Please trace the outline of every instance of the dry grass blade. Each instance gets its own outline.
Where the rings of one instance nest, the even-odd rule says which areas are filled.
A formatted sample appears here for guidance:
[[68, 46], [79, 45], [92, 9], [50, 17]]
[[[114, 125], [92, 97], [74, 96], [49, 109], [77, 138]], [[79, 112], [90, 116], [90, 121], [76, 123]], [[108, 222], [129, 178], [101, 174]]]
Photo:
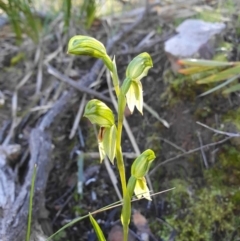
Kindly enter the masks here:
[[144, 102], [143, 105], [144, 108], [158, 120], [167, 128], [171, 127], [170, 126], [168, 122], [160, 117], [156, 111], [154, 110]]
[[15, 129], [19, 124], [21, 122], [21, 118], [17, 117], [18, 101], [18, 90], [29, 80], [33, 73], [33, 71], [29, 71], [23, 78], [16, 87], [14, 93], [13, 92], [12, 103], [12, 122], [10, 130], [8, 134], [3, 143], [3, 145], [7, 145], [10, 141], [12, 137], [14, 134]]
[[104, 163], [110, 178], [115, 190], [117, 195], [120, 201], [121, 199], [122, 201], [122, 196], [120, 191], [117, 185], [118, 182], [115, 174], [113, 171], [107, 158], [105, 156], [104, 161]]
[[232, 133], [218, 130], [210, 127], [200, 122], [195, 122], [198, 124], [214, 132], [218, 134], [225, 135], [229, 137], [240, 137], [240, 133]]
[[78, 128], [79, 123], [83, 113], [86, 101], [86, 94], [84, 94], [82, 98], [81, 102], [79, 106], [78, 112], [75, 118], [74, 123], [71, 130], [69, 137], [69, 139], [72, 139], [74, 136]]

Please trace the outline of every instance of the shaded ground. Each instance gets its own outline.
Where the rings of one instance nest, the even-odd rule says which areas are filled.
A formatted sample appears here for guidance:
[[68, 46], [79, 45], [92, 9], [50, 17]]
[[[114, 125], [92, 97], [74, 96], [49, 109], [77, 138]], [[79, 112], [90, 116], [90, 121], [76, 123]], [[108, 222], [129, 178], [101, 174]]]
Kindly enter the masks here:
[[[169, 69], [169, 64], [164, 54], [162, 41], [170, 34], [173, 28], [154, 13], [144, 18], [139, 26], [114, 47], [120, 78], [124, 77], [126, 66], [133, 57], [139, 53], [125, 54], [133, 50], [151, 31], [155, 31], [153, 39], [156, 43], [150, 47], [144, 47], [140, 50], [149, 52], [153, 59], [154, 67], [143, 81], [144, 97], [145, 102], [170, 124], [169, 130], [145, 109], [143, 117], [137, 113], [126, 117], [140, 151], [150, 148], [156, 152], [157, 157], [150, 176], [154, 192], [162, 191], [174, 187], [176, 189], [156, 196], [151, 204], [144, 200], [134, 203], [133, 208], [141, 211], [148, 220], [152, 235], [151, 240], [239, 240], [240, 234], [239, 228], [240, 194], [239, 190], [240, 156], [238, 143], [216, 134], [196, 124], [199, 121], [215, 128], [233, 132], [238, 132], [235, 123], [239, 123], [239, 92], [226, 98], [217, 93], [201, 98], [196, 97], [208, 87], [199, 87], [189, 81], [179, 82], [176, 75], [172, 81], [166, 74]], [[119, 201], [104, 164], [100, 165], [98, 157], [88, 157], [97, 153], [96, 130], [86, 119], [82, 118], [73, 139], [68, 139], [84, 93], [79, 92], [70, 99], [72, 104], [54, 123], [49, 130], [52, 136], [53, 151], [52, 155], [53, 165], [46, 190], [46, 205], [47, 213], [43, 213], [42, 220], [43, 229], [50, 236], [53, 227], [54, 232], [71, 220], [117, 201]], [[44, 62], [38, 61], [34, 67], [33, 58], [41, 59], [60, 48], [59, 53], [48, 62], [63, 73], [76, 80], [90, 69], [95, 60], [87, 58], [73, 58], [65, 55], [67, 39], [61, 39], [62, 28], [56, 25], [50, 39], [41, 46], [40, 57], [35, 55], [36, 45], [29, 49], [27, 39], [22, 47], [14, 47], [13, 38], [3, 30], [4, 35], [1, 39], [1, 46], [6, 54], [1, 61], [0, 89], [4, 92], [6, 100], [0, 112], [0, 141], [5, 140], [10, 131], [12, 120], [19, 122], [15, 131], [10, 137], [10, 142], [22, 144], [22, 153], [21, 157], [23, 170], [28, 158], [26, 154], [30, 130], [38, 123], [51, 106], [65, 91], [70, 89], [69, 85], [61, 82], [47, 72], [46, 67], [38, 67]], [[96, 240], [89, 222], [87, 219], [66, 229], [57, 240]], [[101, 219], [104, 230], [107, 234], [113, 224], [119, 221], [120, 208], [96, 215], [96, 219]], [[86, 153], [83, 164], [85, 178], [82, 195], [76, 194], [80, 160], [79, 151]], [[230, 58], [234, 61], [239, 61], [239, 55], [236, 48], [240, 37], [233, 28], [225, 34], [234, 46]], [[97, 22], [88, 34], [96, 37], [104, 42], [110, 32], [106, 32], [101, 22]], [[14, 110], [14, 93], [16, 86], [31, 69], [35, 69], [28, 81], [18, 90], [17, 110]], [[99, 76], [99, 81], [93, 89], [105, 94], [107, 89], [105, 73]], [[135, 152], [126, 132], [123, 133], [123, 152]], [[25, 52], [25, 58], [13, 67], [9, 61], [20, 51]], [[68, 36], [85, 33], [82, 29], [74, 29]], [[133, 159], [126, 158], [126, 165], [128, 173]], [[39, 71], [43, 72], [42, 84], [39, 78]], [[30, 109], [40, 105], [42, 110]], [[39, 93], [36, 83], [40, 83], [41, 90]], [[201, 147], [210, 143], [215, 144], [201, 149]], [[116, 167], [111, 167], [118, 177]], [[169, 158], [180, 157], [168, 162]], [[24, 172], [18, 175], [24, 179]], [[159, 25], [163, 31], [158, 33]], [[87, 101], [93, 97], [87, 95]], [[130, 225], [134, 232], [136, 227]]]

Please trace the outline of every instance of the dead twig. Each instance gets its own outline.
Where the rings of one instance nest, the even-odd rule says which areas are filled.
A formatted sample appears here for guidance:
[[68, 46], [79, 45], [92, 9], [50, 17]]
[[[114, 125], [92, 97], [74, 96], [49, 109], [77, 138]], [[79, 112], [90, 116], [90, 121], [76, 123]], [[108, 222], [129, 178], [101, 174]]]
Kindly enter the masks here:
[[203, 149], [213, 146], [218, 145], [224, 143], [233, 137], [228, 137], [220, 141], [216, 142], [201, 146], [201, 147], [193, 149], [189, 151], [178, 155], [174, 157], [168, 159], [156, 165], [149, 173], [150, 176], [156, 172], [159, 167], [168, 163], [177, 159], [186, 155], [188, 155], [198, 151], [202, 149]]
[[67, 76], [63, 74], [53, 67], [47, 63], [48, 73], [52, 75], [58, 79], [68, 84], [78, 90], [85, 93], [92, 95], [108, 102], [110, 102], [110, 99], [107, 97], [98, 92], [91, 89], [82, 85], [81, 85]]
[[195, 122], [198, 124], [214, 132], [218, 134], [225, 135], [231, 137], [240, 137], [240, 133], [233, 133], [221, 131], [210, 127], [200, 122]]
[[202, 156], [204, 164], [206, 169], [210, 168], [209, 167], [205, 153], [202, 147], [203, 146], [202, 141], [202, 139], [199, 131], [198, 133], [197, 131], [197, 135], [199, 140], [201, 151]]

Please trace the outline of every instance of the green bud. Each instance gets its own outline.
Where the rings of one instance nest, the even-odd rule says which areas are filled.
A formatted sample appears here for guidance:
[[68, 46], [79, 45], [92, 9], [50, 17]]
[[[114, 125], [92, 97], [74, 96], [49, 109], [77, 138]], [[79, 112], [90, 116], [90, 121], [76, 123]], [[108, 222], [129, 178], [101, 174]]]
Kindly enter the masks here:
[[84, 115], [86, 117], [90, 120], [92, 124], [96, 124], [102, 127], [110, 127], [114, 125], [114, 117], [113, 113], [109, 107], [104, 103], [96, 99], [93, 99], [88, 102], [85, 108]]
[[69, 40], [68, 47], [68, 51], [66, 51], [70, 54], [79, 55], [84, 55], [102, 59], [109, 70], [112, 71], [113, 69], [112, 62], [110, 58], [107, 54], [106, 49], [102, 43], [94, 38], [88, 36], [76, 35]]
[[137, 179], [143, 178], [147, 173], [149, 169], [150, 165], [155, 158], [156, 158], [154, 153], [152, 150], [148, 149], [149, 150], [144, 151], [140, 156], [136, 158], [131, 167], [131, 175], [135, 177]]
[[148, 71], [153, 65], [151, 57], [148, 53], [144, 52], [135, 57], [129, 64], [126, 71], [126, 77], [133, 80], [140, 80], [147, 75]]

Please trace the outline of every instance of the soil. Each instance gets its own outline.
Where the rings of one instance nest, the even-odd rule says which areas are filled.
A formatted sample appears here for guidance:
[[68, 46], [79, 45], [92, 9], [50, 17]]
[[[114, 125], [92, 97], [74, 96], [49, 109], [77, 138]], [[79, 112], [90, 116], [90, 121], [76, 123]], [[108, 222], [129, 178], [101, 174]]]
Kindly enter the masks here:
[[[221, 153], [223, 145], [233, 145], [230, 139], [223, 144], [212, 146], [201, 150], [201, 146], [222, 140], [224, 136], [219, 135], [197, 124], [197, 120], [218, 130], [223, 127], [224, 119], [230, 110], [238, 110], [240, 101], [239, 93], [235, 93], [227, 98], [223, 97], [220, 92], [200, 98], [198, 96], [206, 88], [193, 84], [189, 85], [182, 83], [176, 91], [163, 75], [171, 69], [163, 49], [163, 42], [142, 49], [149, 52], [153, 59], [154, 67], [142, 81], [144, 93], [144, 101], [171, 125], [167, 128], [149, 112], [145, 108], [143, 116], [135, 110], [133, 116], [125, 116], [141, 152], [149, 148], [154, 150], [157, 157], [151, 168], [150, 177], [154, 192], [159, 192], [174, 187], [173, 180], [185, 181], [188, 185], [186, 188], [189, 195], [197, 198], [197, 191], [208, 186], [204, 172], [218, 164], [219, 159], [213, 157], [214, 153]], [[49, 235], [73, 219], [118, 201], [118, 197], [112, 185], [111, 180], [104, 164], [99, 164], [99, 158], [84, 157], [83, 165], [84, 181], [82, 194], [78, 194], [78, 180], [80, 157], [79, 152], [90, 154], [97, 153], [97, 128], [91, 125], [85, 118], [81, 118], [74, 138], [68, 139], [84, 93], [79, 92], [72, 97], [70, 107], [55, 119], [48, 131], [51, 135], [53, 148], [51, 158], [53, 163], [45, 193], [47, 214], [41, 220], [44, 232]], [[0, 90], [5, 94], [5, 104], [1, 106], [0, 117], [0, 142], [4, 143], [10, 131], [10, 127], [13, 121], [19, 121], [14, 132], [10, 137], [10, 143], [19, 143], [22, 147], [22, 152], [18, 161], [22, 159], [28, 149], [29, 133], [50, 109], [34, 110], [30, 108], [53, 104], [65, 91], [71, 89], [66, 83], [62, 83], [47, 72], [47, 67], [43, 65], [41, 92], [36, 94], [39, 65], [34, 65], [35, 51], [37, 45], [29, 44], [29, 39], [25, 38], [22, 46], [16, 46], [13, 37], [10, 33], [6, 34], [7, 29], [0, 29], [6, 36], [1, 38], [0, 45], [5, 54], [1, 61]], [[169, 215], [176, 216], [181, 220], [181, 210], [185, 205], [176, 206], [169, 197], [169, 192], [155, 196], [152, 203], [146, 200], [134, 202], [133, 209], [140, 210], [147, 219], [152, 235], [150, 240], [185, 240], [179, 236], [180, 231], [177, 226], [164, 233], [168, 222]], [[157, 15], [144, 18], [141, 24], [118, 44], [114, 48], [120, 78], [123, 79], [127, 65], [132, 58], [139, 53], [123, 54], [126, 49], [133, 49], [149, 32], [154, 31], [160, 26], [164, 30], [155, 36], [155, 40], [162, 38], [171, 31], [171, 25], [162, 22]], [[61, 72], [76, 80], [90, 69], [95, 60], [90, 58], [70, 57], [65, 54], [67, 39], [61, 42], [56, 30], [50, 35], [52, 39], [46, 41], [41, 47], [41, 58], [45, 58], [50, 53], [56, 51], [60, 42], [63, 46], [58, 56], [50, 61], [51, 65], [55, 67]], [[55, 240], [96, 240], [89, 219], [85, 219], [64, 230]], [[114, 224], [119, 223], [120, 207], [95, 215], [96, 220], [101, 220], [101, 225], [106, 236]], [[97, 22], [87, 34], [96, 37], [105, 43], [107, 34], [102, 23]], [[13, 110], [13, 99], [16, 87], [31, 69], [35, 70], [29, 79], [18, 91], [17, 110]], [[239, 61], [239, 56], [236, 52], [235, 45], [240, 42], [240, 36], [235, 35], [232, 29], [225, 36], [232, 35], [233, 50], [231, 54], [231, 60]], [[104, 73], [94, 88], [97, 92], [106, 93], [108, 89]], [[135, 152], [125, 130], [123, 136], [123, 152]], [[24, 52], [25, 57], [15, 65], [11, 65], [11, 58], [20, 52]], [[129, 177], [131, 164], [134, 159], [125, 158], [127, 173]], [[29, 156], [22, 163], [22, 170], [19, 174], [20, 179], [24, 180], [24, 169]], [[118, 172], [116, 166], [111, 166], [118, 179], [118, 185], [120, 189]], [[161, 165], [164, 161], [179, 155], [180, 157]], [[204, 155], [208, 163], [207, 168], [203, 160]], [[131, 223], [131, 228], [135, 233], [136, 227]], [[87, 101], [94, 97], [87, 95]], [[82, 33], [81, 29], [76, 29], [77, 33]], [[222, 238], [208, 240], [228, 240]], [[191, 153], [196, 147], [200, 150]], [[239, 204], [236, 208], [236, 214], [239, 210]], [[238, 229], [235, 225], [233, 233]], [[65, 70], [69, 67], [70, 71]]]

